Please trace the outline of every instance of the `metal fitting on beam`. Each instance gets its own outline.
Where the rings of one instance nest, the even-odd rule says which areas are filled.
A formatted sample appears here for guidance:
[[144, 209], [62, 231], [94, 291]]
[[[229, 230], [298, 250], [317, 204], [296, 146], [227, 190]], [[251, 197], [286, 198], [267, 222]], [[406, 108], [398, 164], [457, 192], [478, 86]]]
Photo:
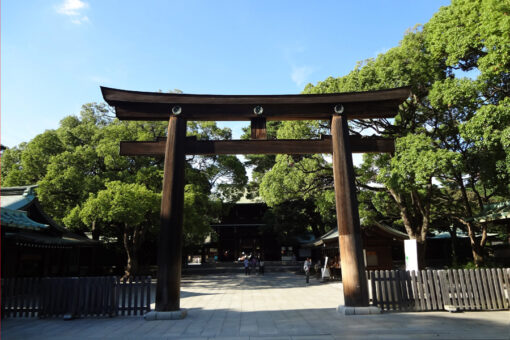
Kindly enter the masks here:
[[253, 111], [255, 111], [253, 112], [257, 115], [261, 115], [263, 112], [263, 107], [261, 106], [256, 106]]
[[172, 110], [172, 114], [175, 115], [179, 115], [182, 111], [182, 110], [181, 106], [176, 105], [178, 106], [173, 106], [171, 112]]
[[342, 114], [344, 112], [344, 108], [342, 104], [338, 104], [334, 106], [334, 112], [338, 114]]

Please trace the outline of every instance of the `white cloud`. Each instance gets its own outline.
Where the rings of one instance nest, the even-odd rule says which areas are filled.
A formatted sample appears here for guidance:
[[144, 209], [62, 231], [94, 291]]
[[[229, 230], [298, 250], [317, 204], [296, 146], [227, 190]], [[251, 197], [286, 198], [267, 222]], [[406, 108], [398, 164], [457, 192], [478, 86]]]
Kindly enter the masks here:
[[70, 17], [72, 23], [77, 24], [81, 24], [90, 20], [86, 15], [83, 15], [83, 11], [89, 7], [89, 4], [80, 0], [66, 0], [56, 8], [57, 13]]
[[292, 70], [290, 75], [293, 82], [298, 86], [302, 86], [307, 82], [307, 78], [313, 73], [313, 69], [311, 67], [307, 66], [302, 66], [296, 67], [298, 66], [292, 66]]
[[299, 41], [294, 41], [296, 42], [286, 44], [286, 45], [281, 47], [282, 52], [284, 61], [288, 64], [291, 69], [290, 73], [290, 77], [293, 82], [299, 87], [303, 87], [308, 81], [309, 76], [312, 75], [315, 70], [313, 67], [306, 65], [302, 65], [307, 62], [301, 62], [303, 52], [306, 52], [307, 48], [303, 43]]

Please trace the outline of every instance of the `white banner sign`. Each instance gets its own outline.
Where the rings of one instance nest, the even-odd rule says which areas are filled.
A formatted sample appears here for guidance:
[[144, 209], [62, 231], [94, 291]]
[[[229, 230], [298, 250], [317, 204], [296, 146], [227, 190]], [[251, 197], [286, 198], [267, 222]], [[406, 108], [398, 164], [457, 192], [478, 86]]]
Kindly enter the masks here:
[[411, 270], [418, 271], [419, 269], [418, 264], [418, 260], [417, 243], [415, 239], [411, 239], [407, 240], [404, 240], [405, 260], [405, 264], [407, 272], [408, 271], [413, 271]]

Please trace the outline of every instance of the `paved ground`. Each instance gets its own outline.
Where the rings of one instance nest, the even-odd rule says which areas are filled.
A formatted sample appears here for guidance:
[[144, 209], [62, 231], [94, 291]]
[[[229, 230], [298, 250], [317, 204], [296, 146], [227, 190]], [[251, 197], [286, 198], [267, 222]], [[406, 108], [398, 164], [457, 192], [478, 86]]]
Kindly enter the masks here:
[[157, 321], [145, 321], [140, 317], [118, 317], [110, 319], [80, 319], [71, 321], [28, 319], [6, 319], [1, 322], [1, 335], [3, 339], [70, 339], [93, 338], [140, 339], [251, 339], [410, 339], [510, 339], [510, 311], [451, 313], [443, 312], [409, 313], [389, 313], [378, 315], [356, 316], [341, 316], [336, 311], [336, 307], [343, 301], [341, 283], [320, 284], [314, 278], [308, 287], [304, 282], [304, 277], [288, 273], [269, 273], [264, 276], [249, 276], [231, 274], [185, 277], [183, 281], [181, 306], [188, 309], [189, 316], [185, 320]]

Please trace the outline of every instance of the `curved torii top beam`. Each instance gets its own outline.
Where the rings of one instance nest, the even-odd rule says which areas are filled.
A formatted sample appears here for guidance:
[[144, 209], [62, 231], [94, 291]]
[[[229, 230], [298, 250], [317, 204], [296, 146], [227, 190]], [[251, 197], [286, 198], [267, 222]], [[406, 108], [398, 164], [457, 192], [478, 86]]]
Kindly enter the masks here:
[[[410, 87], [405, 87], [374, 91], [327, 94], [287, 95], [203, 95], [129, 91], [105, 87], [101, 87], [102, 94], [106, 102], [115, 108], [117, 118], [124, 120], [168, 120], [174, 107], [180, 112], [181, 117], [187, 120], [210, 121], [248, 121], [256, 117], [262, 117], [268, 120], [329, 120], [335, 113], [335, 105], [343, 105], [343, 115], [350, 119], [392, 118], [397, 114], [398, 106], [410, 96]], [[253, 112], [257, 106], [262, 107], [262, 112], [258, 115]]]

